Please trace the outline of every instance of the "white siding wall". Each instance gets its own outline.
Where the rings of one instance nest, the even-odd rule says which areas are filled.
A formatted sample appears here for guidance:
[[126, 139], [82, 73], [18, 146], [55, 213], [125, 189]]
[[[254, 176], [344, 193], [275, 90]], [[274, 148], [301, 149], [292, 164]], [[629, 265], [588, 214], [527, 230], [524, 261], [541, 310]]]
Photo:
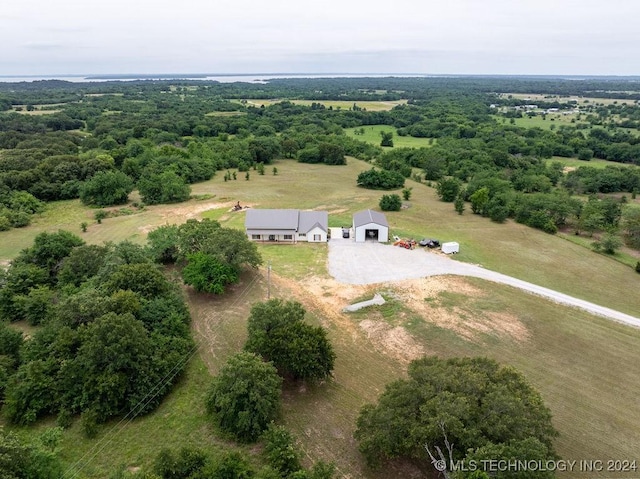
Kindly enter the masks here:
[[365, 239], [366, 229], [376, 229], [379, 231], [378, 236], [378, 242], [388, 242], [388, 227], [380, 225], [376, 223], [369, 223], [364, 225], [360, 226], [355, 229], [355, 242], [364, 242], [366, 238]]
[[[262, 242], [274, 241], [275, 242], [284, 242], [291, 243], [295, 242], [297, 235], [294, 231], [284, 233], [282, 232], [278, 233], [272, 232], [271, 233], [258, 230], [247, 230], [247, 235], [249, 240], [253, 241]], [[269, 239], [272, 234], [275, 238], [272, 240]], [[254, 235], [259, 236], [259, 238], [254, 238]], [[290, 238], [285, 238], [285, 236], [290, 236]]]
[[[308, 232], [306, 236], [306, 241], [311, 242], [327, 242], [327, 233], [321, 229], [317, 227]], [[320, 235], [320, 239], [314, 239], [315, 234], [316, 235]], [[301, 240], [301, 242], [305, 240], [304, 236]]]

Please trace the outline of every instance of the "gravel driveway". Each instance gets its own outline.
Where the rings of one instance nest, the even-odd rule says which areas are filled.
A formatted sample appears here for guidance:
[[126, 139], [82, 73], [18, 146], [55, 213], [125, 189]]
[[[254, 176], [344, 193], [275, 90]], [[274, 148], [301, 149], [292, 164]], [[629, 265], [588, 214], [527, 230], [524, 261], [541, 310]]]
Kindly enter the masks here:
[[455, 275], [476, 277], [495, 282], [509, 285], [552, 300], [556, 302], [580, 308], [594, 314], [634, 326], [640, 327], [639, 318], [604, 307], [546, 288], [477, 266], [457, 261], [421, 248], [412, 250], [372, 242], [356, 243], [351, 239], [343, 239], [332, 235], [329, 245], [329, 272], [337, 281], [350, 284], [371, 284], [449, 274]]

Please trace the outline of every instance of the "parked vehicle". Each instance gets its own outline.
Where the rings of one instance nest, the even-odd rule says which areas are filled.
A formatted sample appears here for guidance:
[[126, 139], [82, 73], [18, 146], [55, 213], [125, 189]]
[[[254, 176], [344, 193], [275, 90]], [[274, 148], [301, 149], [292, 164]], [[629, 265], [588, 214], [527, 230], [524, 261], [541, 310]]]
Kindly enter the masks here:
[[397, 246], [402, 247], [408, 249], [414, 249], [416, 242], [412, 239], [407, 240], [405, 239], [400, 239], [394, 242], [394, 246]]
[[440, 246], [440, 244], [439, 240], [435, 239], [431, 239], [425, 238], [426, 239], [422, 239], [419, 243], [420, 246], [431, 248], [435, 248]]
[[342, 230], [342, 237], [347, 239], [350, 238], [350, 229], [348, 228], [343, 227]]

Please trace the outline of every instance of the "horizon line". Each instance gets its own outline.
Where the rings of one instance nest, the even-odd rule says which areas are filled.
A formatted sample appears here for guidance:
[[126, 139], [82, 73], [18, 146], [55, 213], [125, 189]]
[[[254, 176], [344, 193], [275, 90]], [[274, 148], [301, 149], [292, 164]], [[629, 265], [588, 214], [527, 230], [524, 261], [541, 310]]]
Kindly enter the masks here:
[[577, 74], [547, 73], [543, 74], [537, 73], [428, 73], [406, 72], [365, 72], [361, 73], [355, 72], [264, 72], [242, 73], [233, 72], [213, 73], [177, 72], [160, 73], [156, 72], [150, 73], [60, 73], [34, 74], [30, 73], [20, 74], [0, 74], [0, 78], [12, 78], [16, 77], [33, 78], [49, 77], [53, 79], [57, 77], [64, 78], [90, 78], [94, 79], [136, 77], [183, 77], [196, 78], [200, 77], [265, 76], [303, 76], [307, 75], [314, 76], [333, 75], [361, 77], [365, 77], [369, 75], [376, 76], [434, 77], [550, 77], [554, 78], [563, 77], [613, 78], [640, 78], [640, 74], [591, 74], [587, 73]]

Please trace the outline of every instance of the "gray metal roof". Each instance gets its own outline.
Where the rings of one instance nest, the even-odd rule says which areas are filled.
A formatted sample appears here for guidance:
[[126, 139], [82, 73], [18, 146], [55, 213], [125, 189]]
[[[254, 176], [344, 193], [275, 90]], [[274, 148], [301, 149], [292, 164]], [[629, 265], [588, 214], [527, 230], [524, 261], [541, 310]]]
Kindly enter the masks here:
[[246, 212], [245, 225], [245, 229], [291, 230], [297, 230], [298, 224], [299, 211], [291, 209], [248, 209]]
[[320, 227], [325, 233], [328, 229], [328, 213], [325, 211], [300, 211], [299, 216], [298, 233], [305, 234], [312, 230], [316, 225]]
[[353, 220], [354, 228], [370, 223], [375, 223], [382, 226], [389, 227], [389, 225], [384, 214], [379, 212], [375, 211], [369, 209], [358, 212], [353, 215]]

